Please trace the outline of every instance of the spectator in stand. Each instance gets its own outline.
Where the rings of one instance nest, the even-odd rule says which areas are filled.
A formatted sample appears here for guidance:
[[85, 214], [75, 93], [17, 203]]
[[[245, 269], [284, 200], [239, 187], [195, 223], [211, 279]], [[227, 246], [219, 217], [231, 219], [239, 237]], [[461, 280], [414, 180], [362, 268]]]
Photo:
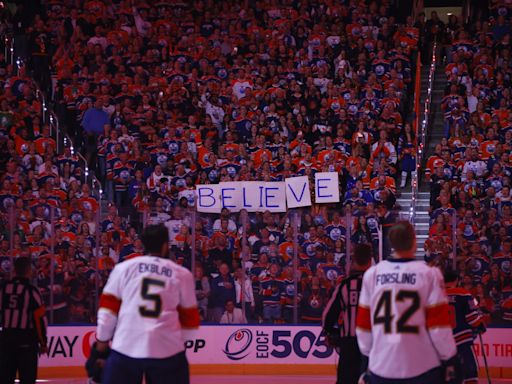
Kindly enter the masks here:
[[235, 306], [233, 300], [227, 300], [225, 307], [226, 309], [222, 316], [220, 320], [220, 324], [247, 324], [247, 321], [241, 309]]
[[83, 147], [88, 158], [88, 163], [91, 168], [95, 169], [96, 160], [97, 138], [105, 132], [105, 125], [110, 124], [108, 113], [103, 110], [103, 105], [102, 100], [98, 98], [91, 107], [84, 112], [81, 125], [83, 130]]
[[276, 264], [271, 264], [269, 270], [268, 275], [260, 280], [260, 289], [259, 293], [262, 298], [263, 310], [263, 320], [268, 323], [277, 323], [281, 321], [282, 313], [281, 301], [284, 292], [283, 282], [279, 275], [279, 266]]
[[201, 319], [204, 320], [206, 319], [208, 306], [208, 298], [210, 294], [210, 283], [208, 277], [204, 275], [204, 270], [202, 266], [198, 265], [195, 269], [196, 296], [197, 301]]
[[225, 309], [225, 306], [228, 300], [235, 303], [235, 294], [236, 296], [234, 281], [229, 272], [229, 266], [226, 264], [221, 264], [219, 268], [219, 275], [211, 280], [211, 291], [208, 303], [209, 309], [209, 320], [218, 323], [220, 320]]
[[243, 268], [236, 268], [234, 275], [236, 295], [236, 307], [244, 311], [245, 317], [249, 322], [252, 322], [254, 318], [255, 303], [254, 294], [251, 282], [251, 280], [247, 277]]
[[301, 301], [301, 321], [307, 323], [317, 323], [321, 320], [324, 309], [328, 298], [327, 293], [320, 285], [319, 279], [316, 277], [312, 277], [310, 286], [309, 283], [304, 290], [304, 297]]

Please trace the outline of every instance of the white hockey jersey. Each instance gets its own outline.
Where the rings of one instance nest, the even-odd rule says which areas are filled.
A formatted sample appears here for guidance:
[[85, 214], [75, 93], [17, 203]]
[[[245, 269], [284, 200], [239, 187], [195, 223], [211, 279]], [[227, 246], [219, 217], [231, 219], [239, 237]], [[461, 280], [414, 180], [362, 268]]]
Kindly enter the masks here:
[[361, 353], [369, 357], [369, 370], [376, 375], [388, 379], [404, 379], [416, 377], [436, 367], [456, 354], [456, 347], [450, 323], [448, 303], [444, 287], [444, 281], [439, 269], [430, 267], [420, 261], [405, 259], [388, 259], [370, 268], [364, 275], [358, 310], [356, 334]]
[[98, 313], [97, 339], [103, 341], [113, 340], [111, 349], [133, 358], [167, 358], [185, 350], [182, 334], [182, 328], [196, 328], [200, 325], [196, 299], [194, 279], [191, 272], [170, 260], [152, 256], [141, 256], [123, 262], [115, 266], [102, 293]]

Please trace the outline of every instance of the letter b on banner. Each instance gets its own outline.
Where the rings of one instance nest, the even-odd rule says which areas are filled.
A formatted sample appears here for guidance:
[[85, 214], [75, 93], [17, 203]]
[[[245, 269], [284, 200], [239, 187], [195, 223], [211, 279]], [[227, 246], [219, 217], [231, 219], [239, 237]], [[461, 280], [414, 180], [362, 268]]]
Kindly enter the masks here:
[[212, 213], [220, 213], [221, 209], [221, 197], [219, 193], [219, 184], [210, 184], [208, 185], [196, 185], [196, 195], [197, 209], [199, 212]]

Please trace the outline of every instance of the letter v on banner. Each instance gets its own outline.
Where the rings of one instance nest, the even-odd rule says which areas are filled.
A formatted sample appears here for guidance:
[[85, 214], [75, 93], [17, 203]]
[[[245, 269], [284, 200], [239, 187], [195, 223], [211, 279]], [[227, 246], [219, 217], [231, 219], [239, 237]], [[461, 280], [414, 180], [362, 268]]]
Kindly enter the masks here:
[[311, 206], [311, 197], [309, 179], [307, 176], [297, 177], [289, 178], [285, 179], [286, 187], [286, 196], [288, 208], [295, 208], [302, 207]]

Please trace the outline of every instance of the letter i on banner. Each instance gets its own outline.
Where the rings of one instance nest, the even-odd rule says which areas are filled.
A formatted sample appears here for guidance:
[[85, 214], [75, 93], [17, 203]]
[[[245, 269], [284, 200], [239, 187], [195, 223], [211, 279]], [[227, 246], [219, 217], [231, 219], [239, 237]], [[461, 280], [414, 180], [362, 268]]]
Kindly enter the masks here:
[[339, 182], [338, 172], [320, 172], [315, 174], [315, 203], [337, 203], [340, 201]]
[[197, 211], [207, 213], [221, 213], [221, 199], [219, 191], [219, 185], [215, 184], [209, 184], [207, 185], [196, 185], [196, 193]]
[[311, 206], [311, 195], [310, 191], [309, 178], [305, 176], [290, 178], [285, 179], [286, 187], [286, 196], [287, 204], [288, 208], [295, 208], [302, 207]]

